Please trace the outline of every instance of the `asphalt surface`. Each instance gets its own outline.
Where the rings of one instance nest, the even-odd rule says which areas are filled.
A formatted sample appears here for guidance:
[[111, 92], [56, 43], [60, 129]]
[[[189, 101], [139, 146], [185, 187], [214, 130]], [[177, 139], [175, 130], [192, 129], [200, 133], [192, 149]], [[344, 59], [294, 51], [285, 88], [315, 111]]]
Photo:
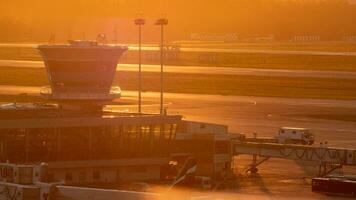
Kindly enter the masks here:
[[[312, 99], [303, 99], [264, 97], [211, 95], [191, 94], [164, 93], [165, 106], [170, 114], [181, 114], [190, 119], [228, 125], [231, 132], [245, 132], [249, 134], [256, 132], [264, 136], [273, 136], [279, 128], [283, 126], [298, 127], [307, 127], [313, 129], [324, 140], [330, 140], [331, 144], [335, 138], [335, 145], [343, 144], [347, 147], [355, 147], [356, 139], [356, 123], [348, 121], [326, 120], [308, 117], [311, 115], [328, 115], [351, 114], [356, 113], [356, 100], [334, 100]], [[39, 95], [40, 87], [16, 86], [0, 85], [0, 94], [4, 95], [8, 94], [13, 95], [22, 94], [35, 95]], [[160, 94], [156, 92], [144, 92], [142, 95], [145, 102], [145, 112], [159, 112], [159, 100]], [[126, 112], [136, 112], [137, 105], [114, 105], [108, 107], [108, 109]], [[137, 91], [122, 91], [122, 98], [123, 100], [135, 103], [137, 98]], [[343, 140], [343, 143], [338, 143], [338, 140]], [[120, 103], [121, 99], [116, 100]], [[328, 133], [325, 135], [320, 133]]]
[[[351, 79], [356, 79], [356, 72], [325, 71], [301, 70], [272, 69], [241, 68], [215, 67], [186, 66], [164, 66], [164, 72], [169, 73], [201, 74], [220, 75], [248, 75], [253, 76], [276, 77], [293, 77], [316, 78], [328, 78]], [[37, 68], [43, 68], [45, 64], [41, 61], [36, 61], [14, 60], [0, 60], [0, 66], [7, 67], [14, 67]], [[138, 64], [119, 64], [116, 71], [131, 72], [138, 71]], [[160, 65], [142, 65], [142, 72], [160, 72]]]
[[356, 52], [338, 52], [318, 51], [304, 51], [284, 50], [271, 50], [265, 49], [267, 50], [259, 49], [240, 49], [236, 48], [232, 49], [218, 48], [181, 48], [181, 51], [186, 52], [195, 52], [216, 53], [249, 53], [262, 54], [283, 55], [303, 55], [324, 56], [356, 56]]
[[[248, 53], [267, 54], [290, 55], [304, 55], [327, 56], [356, 56], [356, 52], [343, 52], [321, 51], [313, 51], [291, 50], [279, 50], [261, 49], [229, 48], [213, 48], [191, 47], [189, 48], [185, 47], [181, 47], [180, 50], [182, 52], [189, 52], [212, 53]], [[22, 43], [24, 44], [18, 43], [19, 44], [13, 43], [1, 43], [0, 47], [21, 47], [34, 48], [41, 44], [29, 43]], [[158, 51], [160, 47], [156, 46], [144, 46], [143, 45], [142, 50], [147, 51]], [[138, 50], [138, 46], [133, 44], [125, 45], [126, 44], [123, 45], [128, 46], [129, 50]]]
[[[356, 100], [339, 100], [317, 99], [296, 99], [290, 98], [268, 97], [242, 96], [216, 95], [195, 94], [173, 93], [164, 93], [164, 97], [168, 99], [173, 99], [190, 101], [191, 100], [196, 100], [204, 102], [206, 101], [220, 103], [250, 103], [254, 105], [261, 104], [275, 104], [279, 105], [300, 106], [315, 106], [320, 107], [343, 108], [347, 108], [356, 109]], [[25, 93], [31, 95], [39, 95], [39, 91], [41, 90], [41, 87], [29, 86], [0, 85], [0, 94], [4, 95], [8, 94], [12, 95], [23, 94]], [[122, 91], [122, 97], [132, 98], [137, 97], [138, 91]], [[160, 93], [156, 92], [143, 92], [143, 95], [148, 98], [160, 98]]]

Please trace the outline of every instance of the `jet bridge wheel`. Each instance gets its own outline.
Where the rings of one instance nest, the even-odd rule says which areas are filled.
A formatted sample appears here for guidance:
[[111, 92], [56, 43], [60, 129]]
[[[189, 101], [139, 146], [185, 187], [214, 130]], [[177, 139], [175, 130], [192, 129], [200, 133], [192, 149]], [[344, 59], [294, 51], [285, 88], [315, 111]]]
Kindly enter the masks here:
[[253, 174], [257, 174], [258, 172], [258, 168], [256, 167], [254, 167], [250, 169], [250, 173]]
[[265, 157], [261, 160], [257, 162], [257, 157], [258, 156], [254, 155], [253, 163], [250, 166], [245, 172], [245, 173], [256, 174], [258, 173], [258, 169], [257, 167], [266, 161], [269, 160], [270, 157]]
[[244, 172], [247, 174], [257, 174], [259, 170], [257, 169], [259, 168], [253, 166], [249, 168]]

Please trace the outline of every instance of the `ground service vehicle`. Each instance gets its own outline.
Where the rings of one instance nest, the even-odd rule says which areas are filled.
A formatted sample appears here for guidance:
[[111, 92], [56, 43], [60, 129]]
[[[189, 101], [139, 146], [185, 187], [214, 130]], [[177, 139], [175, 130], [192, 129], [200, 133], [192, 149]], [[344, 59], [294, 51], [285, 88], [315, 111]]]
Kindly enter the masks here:
[[356, 197], [356, 179], [340, 178], [327, 177], [323, 177], [321, 178], [313, 178], [312, 181], [312, 190], [313, 192], [322, 193], [330, 195], [336, 195], [349, 196]]
[[278, 143], [285, 144], [297, 144], [310, 145], [314, 144], [314, 136], [310, 131], [309, 129], [303, 128], [281, 127], [279, 131], [277, 136], [276, 137]]

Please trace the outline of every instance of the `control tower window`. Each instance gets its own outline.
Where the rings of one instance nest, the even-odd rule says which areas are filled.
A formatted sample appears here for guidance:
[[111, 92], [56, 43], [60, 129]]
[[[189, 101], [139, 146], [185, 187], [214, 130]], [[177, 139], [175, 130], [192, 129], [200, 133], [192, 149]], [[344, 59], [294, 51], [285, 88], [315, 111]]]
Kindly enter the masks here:
[[100, 180], [100, 171], [94, 171], [93, 174], [93, 179], [96, 180]]
[[72, 181], [73, 180], [73, 176], [71, 172], [67, 172], [65, 175], [65, 180], [68, 181]]

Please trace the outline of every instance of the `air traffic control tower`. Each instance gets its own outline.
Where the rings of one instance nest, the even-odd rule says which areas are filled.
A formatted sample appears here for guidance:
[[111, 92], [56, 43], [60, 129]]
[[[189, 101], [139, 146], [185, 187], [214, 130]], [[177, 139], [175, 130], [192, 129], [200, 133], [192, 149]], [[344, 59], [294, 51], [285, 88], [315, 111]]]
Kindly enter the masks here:
[[119, 87], [112, 86], [118, 62], [123, 53], [127, 50], [127, 46], [115, 46], [100, 44], [93, 41], [70, 41], [68, 45], [40, 45], [38, 48], [43, 58], [50, 86], [45, 87], [41, 91], [41, 96], [49, 100], [56, 101], [61, 108], [66, 109], [71, 109], [102, 110], [103, 106], [114, 99], [120, 97], [121, 91]]

